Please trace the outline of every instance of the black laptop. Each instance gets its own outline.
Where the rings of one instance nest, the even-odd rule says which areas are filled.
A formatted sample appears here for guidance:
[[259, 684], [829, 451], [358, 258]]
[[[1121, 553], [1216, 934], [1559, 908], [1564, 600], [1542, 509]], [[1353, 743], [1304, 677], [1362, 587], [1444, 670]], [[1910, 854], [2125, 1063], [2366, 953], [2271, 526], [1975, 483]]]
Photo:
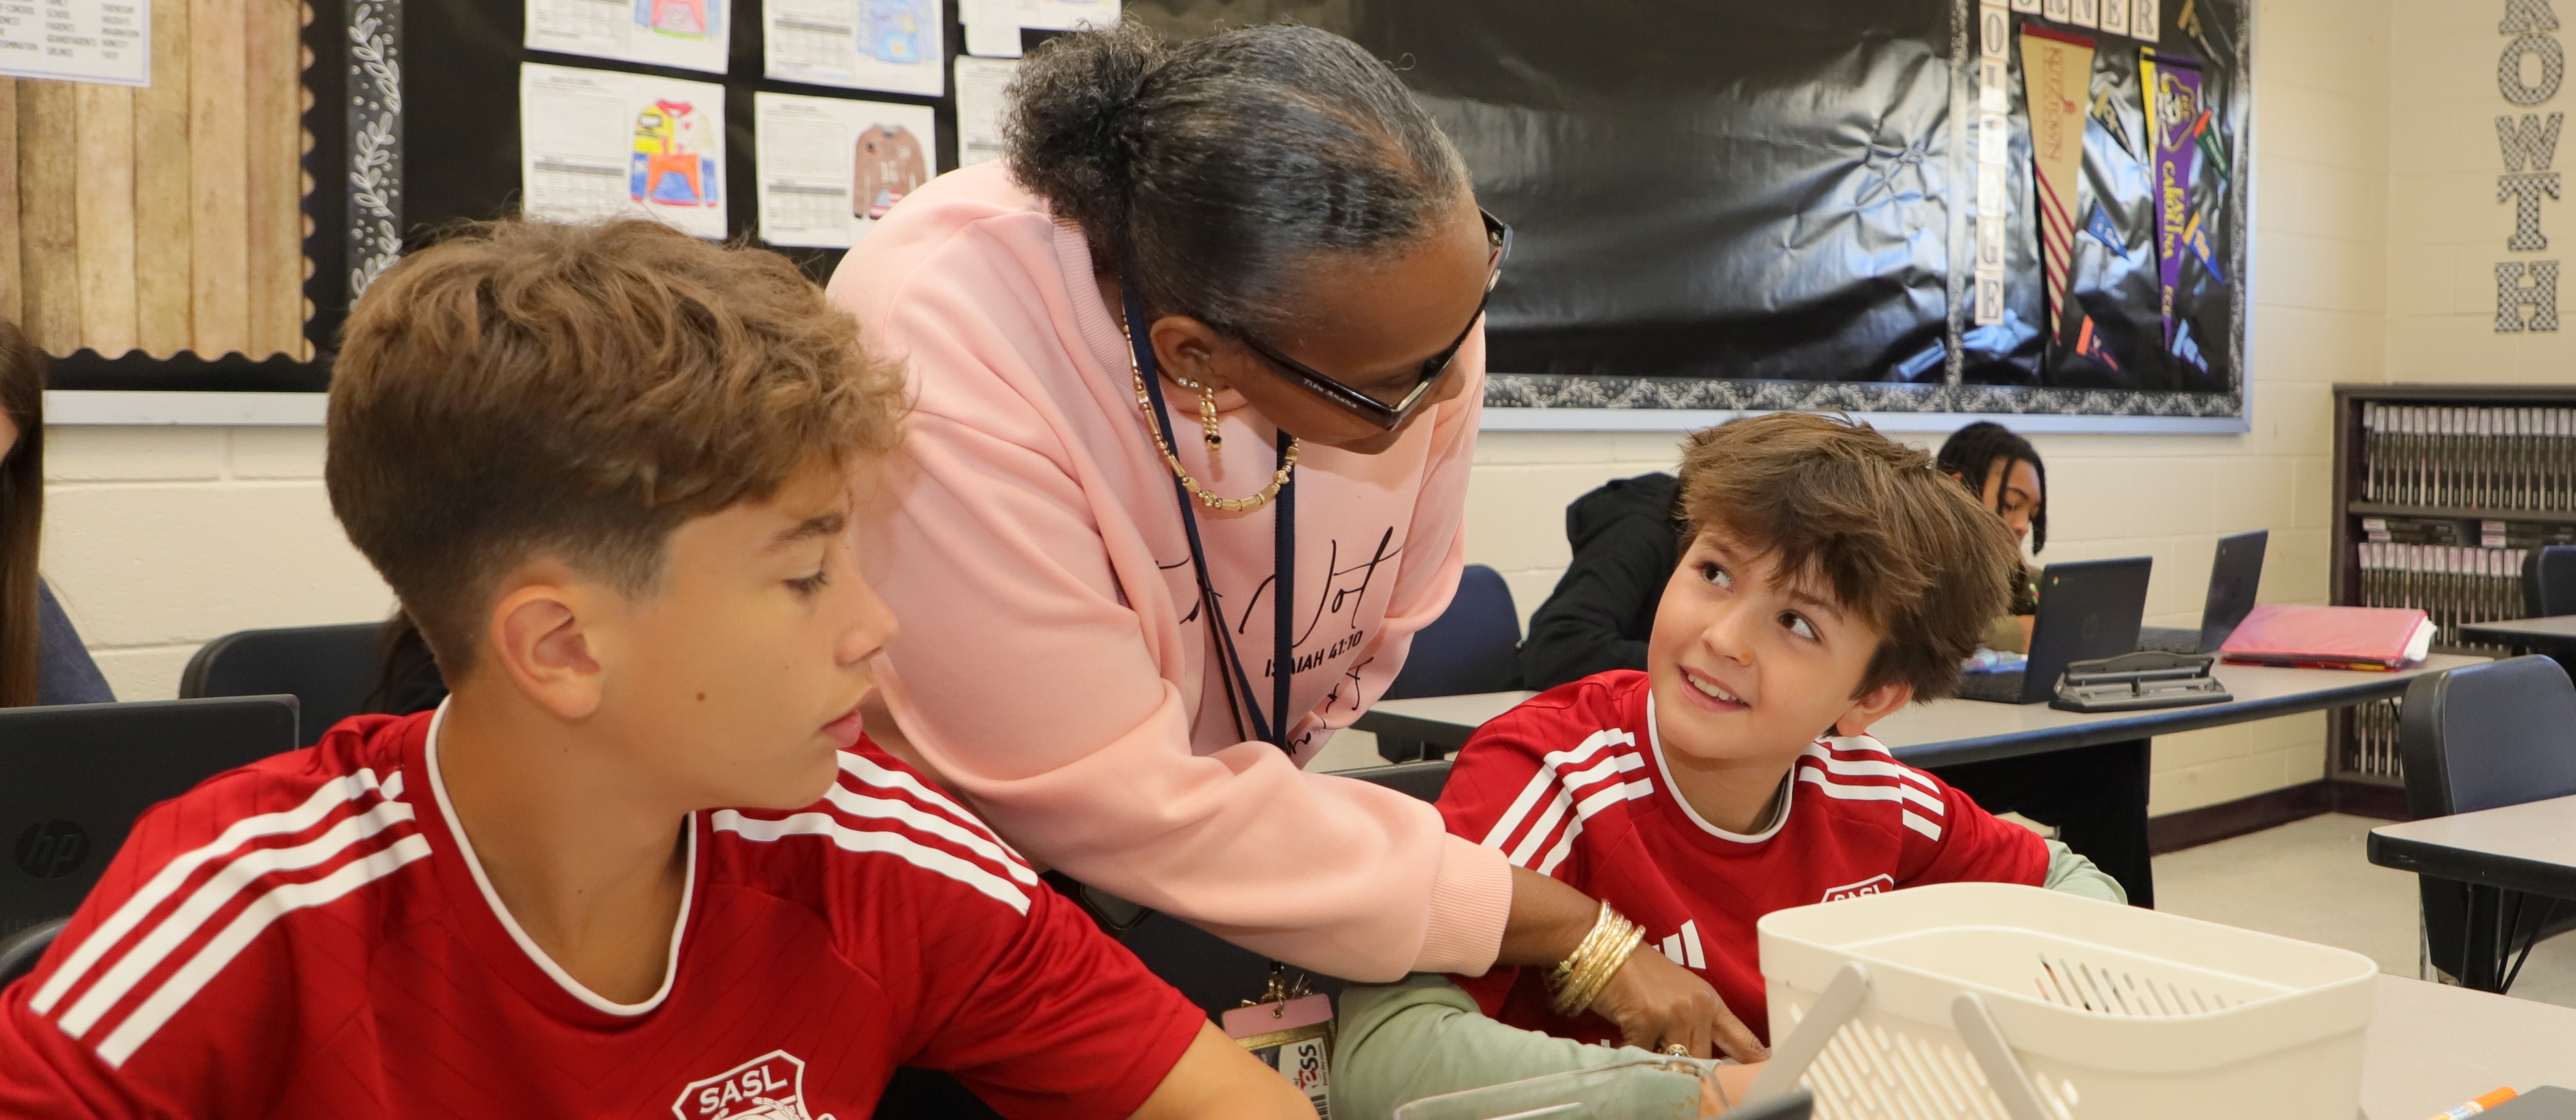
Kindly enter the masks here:
[[1972, 674], [1963, 677], [1958, 694], [1963, 698], [2003, 703], [2024, 704], [2044, 702], [2053, 698], [2056, 681], [2070, 662], [2106, 658], [2136, 651], [2152, 561], [2151, 557], [2053, 563], [2040, 574], [2039, 602], [2025, 671]]
[[2200, 629], [2156, 627], [2141, 627], [2138, 650], [2188, 654], [2215, 653], [2254, 607], [2269, 533], [2261, 530], [2223, 537], [2218, 543]]
[[218, 773], [297, 747], [297, 698], [279, 695], [0, 709], [0, 841], [10, 858], [0, 864], [0, 936], [74, 912], [143, 811]]

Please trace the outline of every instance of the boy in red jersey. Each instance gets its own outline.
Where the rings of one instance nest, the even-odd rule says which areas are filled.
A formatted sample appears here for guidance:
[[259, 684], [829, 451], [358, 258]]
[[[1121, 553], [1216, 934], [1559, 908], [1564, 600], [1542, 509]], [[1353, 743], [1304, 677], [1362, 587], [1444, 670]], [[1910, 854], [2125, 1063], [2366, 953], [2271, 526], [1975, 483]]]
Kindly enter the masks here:
[[[1680, 483], [1691, 535], [1657, 608], [1645, 672], [1607, 671], [1546, 692], [1480, 728], [1459, 754], [1440, 802], [1451, 831], [1582, 890], [1645, 930], [1638, 950], [1658, 952], [1704, 977], [1743, 1023], [1769, 1034], [1754, 924], [1769, 911], [1927, 883], [1983, 880], [2046, 886], [2119, 902], [2118, 884], [2061, 845], [1990, 815], [1935, 778], [1895, 760], [1867, 729], [1910, 701], [1948, 695], [1987, 620], [2004, 610], [2013, 545], [2005, 527], [1916, 452], [1859, 425], [1807, 413], [1751, 417], [1698, 433], [1687, 443]], [[1636, 1058], [1676, 1046], [1708, 1058], [1713, 1038], [1630, 1038], [1586, 1008], [1565, 1015], [1541, 970], [1500, 968], [1476, 978], [1423, 977], [1346, 996], [1333, 1108], [1336, 1117], [1371, 1117], [1421, 1095]], [[1660, 1091], [1696, 1093], [1696, 1081], [1648, 1073]]]
[[1012, 1116], [1309, 1116], [1308, 1104], [1063, 901], [970, 813], [863, 738], [856, 713], [894, 620], [852, 568], [851, 480], [896, 440], [901, 377], [860, 350], [855, 326], [780, 257], [707, 245], [651, 222], [579, 226], [504, 221], [411, 256], [376, 282], [351, 315], [331, 394], [327, 481], [336, 514], [417, 623], [455, 692], [436, 713], [348, 720], [313, 747], [219, 776], [147, 814], [35, 973], [0, 994], [0, 1115], [151, 1117], [550, 1116], [860, 1119], [899, 1064], [944, 1067]]

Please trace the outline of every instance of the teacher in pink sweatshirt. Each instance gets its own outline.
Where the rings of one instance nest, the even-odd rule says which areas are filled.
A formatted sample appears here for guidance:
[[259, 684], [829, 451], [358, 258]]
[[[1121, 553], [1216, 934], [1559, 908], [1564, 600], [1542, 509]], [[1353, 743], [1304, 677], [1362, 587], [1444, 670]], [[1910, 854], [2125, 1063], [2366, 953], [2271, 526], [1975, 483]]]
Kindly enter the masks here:
[[[1315, 971], [1367, 980], [1562, 961], [1595, 923], [1596, 903], [1444, 828], [1433, 806], [1367, 783], [1300, 770], [1324, 741], [1368, 707], [1398, 672], [1412, 636], [1446, 607], [1461, 571], [1463, 507], [1483, 388], [1482, 309], [1510, 245], [1510, 229], [1478, 208], [1459, 154], [1390, 70], [1351, 42], [1315, 29], [1260, 25], [1169, 47], [1136, 23], [1056, 38], [1025, 61], [1011, 91], [1007, 160], [945, 174], [902, 200], [837, 267], [829, 292], [909, 364], [918, 395], [905, 448], [867, 521], [877, 586], [904, 620], [882, 679], [895, 726], [873, 719], [871, 733], [922, 760], [1035, 858], [1110, 893], [1188, 920], [1245, 947]], [[1653, 951], [1632, 954], [1595, 1005], [1642, 1045], [1760, 1050], [1704, 983]]]

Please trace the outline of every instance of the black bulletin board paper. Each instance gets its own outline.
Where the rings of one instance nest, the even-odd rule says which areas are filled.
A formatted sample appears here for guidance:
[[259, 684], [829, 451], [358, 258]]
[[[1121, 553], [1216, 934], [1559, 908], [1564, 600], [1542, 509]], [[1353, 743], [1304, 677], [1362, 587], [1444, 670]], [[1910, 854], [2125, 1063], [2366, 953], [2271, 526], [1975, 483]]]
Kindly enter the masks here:
[[[2085, 197], [2103, 200], [2129, 256], [2079, 235], [2073, 297], [2096, 319], [2119, 370], [2043, 345], [2036, 208], [2015, 38], [2007, 324], [1979, 328], [1967, 313], [1975, 155], [1968, 141], [1976, 91], [1973, 0], [1357, 0], [1247, 5], [1240, 0], [1142, 0], [1139, 13], [1176, 36], [1274, 15], [1301, 19], [1350, 36], [1393, 64], [1450, 131], [1474, 171], [1480, 200], [1517, 228], [1515, 255], [1492, 304], [1490, 408], [1722, 409], [1820, 407], [1856, 410], [2241, 417], [2248, 110], [2245, 0], [2164, 0], [2161, 51], [2199, 58], [2232, 177], [2201, 164], [2192, 190], [2229, 284], [2187, 266], [2176, 312], [2195, 324], [2207, 370], [2165, 356], [2145, 165], [2087, 122]], [[2144, 135], [2135, 39], [2099, 34], [2093, 84], [2110, 92], [2134, 145]]]

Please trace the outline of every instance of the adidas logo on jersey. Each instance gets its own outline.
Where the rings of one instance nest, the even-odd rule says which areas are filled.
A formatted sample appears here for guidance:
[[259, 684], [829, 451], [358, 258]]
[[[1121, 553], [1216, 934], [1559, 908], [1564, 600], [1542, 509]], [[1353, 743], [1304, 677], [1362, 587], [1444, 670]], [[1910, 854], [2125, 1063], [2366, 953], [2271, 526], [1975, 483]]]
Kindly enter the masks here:
[[774, 1050], [716, 1076], [689, 1083], [671, 1107], [677, 1120], [834, 1120], [830, 1114], [813, 1118], [803, 1104], [801, 1080], [805, 1062], [781, 1050]]
[[1889, 874], [1880, 874], [1858, 882], [1828, 889], [1819, 902], [1829, 902], [1877, 894], [1894, 889], [1894, 881]]

